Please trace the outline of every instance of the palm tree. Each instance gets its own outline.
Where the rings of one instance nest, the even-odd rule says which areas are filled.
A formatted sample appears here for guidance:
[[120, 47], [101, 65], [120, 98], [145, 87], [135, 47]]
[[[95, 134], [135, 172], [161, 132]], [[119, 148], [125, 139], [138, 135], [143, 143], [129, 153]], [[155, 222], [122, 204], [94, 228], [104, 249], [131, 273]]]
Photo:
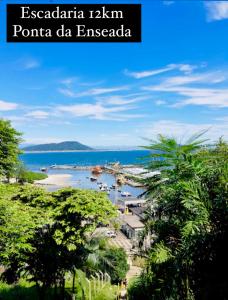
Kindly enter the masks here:
[[[151, 145], [145, 148], [155, 151], [150, 154], [152, 159], [148, 166], [148, 170], [160, 169], [161, 173], [155, 177], [146, 179], [148, 204], [150, 208], [155, 204], [156, 210], [152, 212], [148, 210], [146, 227], [147, 233], [155, 233], [157, 237], [152, 247], [147, 252], [147, 267], [142, 278], [140, 289], [148, 294], [148, 299], [173, 299], [177, 300], [210, 299], [205, 297], [202, 287], [211, 288], [217, 280], [212, 275], [216, 268], [212, 262], [220, 261], [218, 257], [223, 254], [223, 260], [228, 261], [221, 246], [228, 231], [228, 219], [227, 186], [224, 178], [227, 178], [227, 158], [220, 154], [221, 144], [214, 149], [205, 149], [207, 159], [202, 158], [202, 149], [201, 145], [205, 140], [201, 139], [202, 133], [196, 135], [183, 144], [178, 143], [175, 139], [159, 135], [157, 142], [153, 141]], [[211, 274], [210, 285], [204, 278]], [[211, 273], [208, 269], [211, 264], [214, 268]], [[215, 246], [215, 240], [221, 247]], [[225, 288], [221, 293], [226, 294]], [[226, 299], [217, 297], [216, 299]]]
[[104, 237], [100, 235], [94, 235], [87, 239], [86, 248], [87, 249], [89, 253], [86, 264], [86, 271], [90, 273], [92, 273], [98, 270], [102, 265], [105, 270], [106, 267], [113, 268], [115, 267], [113, 265], [110, 259], [109, 261], [106, 256], [106, 252], [108, 248], [107, 239]]

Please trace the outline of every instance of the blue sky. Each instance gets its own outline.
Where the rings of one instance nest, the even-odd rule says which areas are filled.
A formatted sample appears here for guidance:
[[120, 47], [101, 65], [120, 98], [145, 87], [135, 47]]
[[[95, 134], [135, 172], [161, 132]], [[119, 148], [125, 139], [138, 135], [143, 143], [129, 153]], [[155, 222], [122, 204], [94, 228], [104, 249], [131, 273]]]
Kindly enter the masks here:
[[[222, 135], [227, 138], [228, 124], [228, 1], [221, 2], [209, 1], [162, 1], [158, 0], [126, 1], [103, 1], [107, 3], [142, 3], [142, 43], [45, 43], [24, 43], [5, 43], [5, 12], [6, 0], [0, 1], [0, 117], [10, 119], [15, 127], [24, 133], [24, 142], [34, 144], [46, 142], [57, 142], [65, 140], [76, 140], [92, 146], [112, 146], [116, 145], [131, 146], [146, 144], [142, 138], [155, 138], [158, 133], [176, 136], [183, 139], [200, 130], [209, 129], [207, 136], [213, 140]], [[76, 3], [100, 3], [97, 1], [78, 1]], [[16, 3], [16, 1], [7, 1], [7, 3]]]

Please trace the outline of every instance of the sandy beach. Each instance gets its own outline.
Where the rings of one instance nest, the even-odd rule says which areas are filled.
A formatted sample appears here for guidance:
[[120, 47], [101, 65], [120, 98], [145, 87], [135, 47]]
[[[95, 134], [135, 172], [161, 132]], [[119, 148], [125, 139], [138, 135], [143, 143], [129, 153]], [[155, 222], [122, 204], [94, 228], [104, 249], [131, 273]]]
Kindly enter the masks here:
[[35, 184], [40, 185], [48, 185], [65, 186], [69, 186], [71, 185], [71, 181], [72, 175], [68, 174], [51, 174], [53, 175], [48, 175], [48, 178], [42, 180], [38, 180], [34, 182]]

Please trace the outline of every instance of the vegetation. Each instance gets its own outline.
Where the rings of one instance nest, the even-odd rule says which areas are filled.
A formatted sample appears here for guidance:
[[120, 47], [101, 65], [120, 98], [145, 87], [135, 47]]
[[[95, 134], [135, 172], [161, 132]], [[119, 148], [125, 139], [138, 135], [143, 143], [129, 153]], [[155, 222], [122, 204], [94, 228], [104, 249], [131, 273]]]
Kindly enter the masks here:
[[57, 143], [53, 143], [36, 145], [25, 147], [22, 149], [25, 151], [66, 151], [85, 150], [92, 150], [92, 148], [75, 141], [64, 141], [66, 142]]
[[25, 166], [20, 162], [18, 162], [15, 168], [14, 174], [16, 181], [17, 182], [21, 184], [28, 183], [34, 183], [34, 181], [39, 180], [40, 180], [44, 179], [48, 177], [47, 174], [43, 173], [34, 172], [27, 170]]
[[146, 234], [152, 235], [154, 240], [151, 248], [141, 255], [146, 256], [146, 267], [141, 277], [132, 283], [129, 289], [130, 299], [143, 299], [208, 300], [212, 299], [223, 300], [228, 298], [227, 253], [228, 249], [226, 241], [228, 236], [228, 199], [227, 195], [228, 163], [228, 145], [220, 140], [214, 148], [204, 150], [201, 146], [202, 141], [198, 135], [182, 146], [174, 139], [161, 136], [147, 148], [152, 150], [152, 160], [149, 166], [149, 170], [160, 169], [161, 175], [147, 179], [148, 190], [147, 194], [149, 206], [147, 213]]
[[[116, 215], [116, 209], [104, 193], [93, 191], [68, 188], [52, 192], [48, 192], [41, 188], [29, 184], [36, 180], [45, 178], [46, 174], [34, 173], [29, 171], [18, 161], [20, 134], [11, 127], [10, 123], [0, 120], [0, 171], [3, 178], [15, 177], [17, 183], [13, 184], [0, 183], [0, 258], [1, 274], [0, 291], [2, 299], [13, 299], [17, 298], [24, 299], [64, 299], [66, 288], [76, 293], [79, 300], [88, 296], [88, 283], [86, 277], [92, 275], [101, 270], [107, 272], [107, 265], [99, 263], [93, 265], [93, 271], [87, 265], [93, 251], [88, 242], [89, 238], [99, 224], [108, 224]], [[126, 275], [127, 266], [126, 255], [123, 250], [113, 249], [107, 247], [101, 250], [103, 257], [112, 267], [114, 277], [113, 281], [118, 282]], [[101, 284], [95, 280], [96, 290], [91, 290], [94, 299], [114, 299], [116, 294], [116, 287], [107, 282]]]
[[[19, 183], [11, 184], [0, 184], [0, 264], [1, 268], [0, 299], [35, 299], [44, 300], [65, 299], [66, 291], [75, 293], [77, 299], [89, 299], [88, 277], [100, 271], [110, 273], [111, 283], [107, 282], [102, 287], [95, 277], [91, 282], [90, 294], [94, 300], [114, 300], [116, 295], [116, 286], [110, 284], [118, 283], [125, 278], [128, 269], [126, 252], [122, 249], [110, 247], [104, 238], [94, 236], [94, 231], [99, 224], [111, 223], [117, 231], [120, 225], [115, 222], [116, 210], [104, 193], [94, 191], [66, 188], [51, 193], [29, 184], [42, 175], [29, 172], [18, 161], [18, 145], [22, 136], [10, 126], [9, 122], [0, 120], [0, 176], [7, 179], [15, 175]], [[228, 145], [223, 140], [219, 140], [215, 147], [207, 148], [202, 147], [203, 141], [200, 134], [180, 145], [175, 139], [159, 136], [157, 141], [151, 141], [151, 145], [147, 148], [151, 150], [151, 160], [148, 166], [149, 170], [160, 170], [160, 174], [146, 179], [148, 206], [146, 213], [146, 229], [143, 235], [151, 238], [151, 246], [141, 252], [142, 259], [134, 263], [144, 267], [143, 274], [129, 285], [129, 298], [133, 300], [145, 299], [152, 300], [228, 300], [227, 274], [228, 260], [228, 247], [226, 242], [228, 237]]]
[[11, 125], [9, 121], [7, 121], [0, 119], [0, 177], [4, 177], [8, 179], [9, 180], [10, 176], [11, 178], [15, 168], [15, 167], [18, 162], [18, 155], [20, 152], [18, 146], [21, 141], [21, 133], [17, 132]]
[[64, 280], [66, 272], [70, 272], [75, 275], [76, 268], [82, 268], [85, 263], [88, 252], [85, 246], [86, 238], [86, 234], [94, 230], [97, 224], [101, 222], [105, 224], [109, 219], [114, 217], [116, 212], [114, 207], [104, 193], [67, 188], [54, 193], [49, 193], [40, 188], [36, 188], [32, 186], [0, 185], [0, 212], [0, 264], [5, 266], [5, 271], [2, 278], [9, 283], [17, 282], [21, 277], [35, 283], [38, 290], [40, 299], [46, 299], [48, 290], [53, 286], [61, 290], [63, 294], [65, 285]]
[[98, 236], [93, 236], [87, 240], [87, 247], [89, 254], [87, 258], [87, 262], [85, 268], [88, 273], [92, 273], [97, 270], [99, 270], [110, 275], [111, 282], [115, 284], [119, 283], [125, 279], [127, 271], [130, 269], [127, 262], [127, 255], [125, 251], [121, 248], [113, 247], [115, 246], [110, 246], [107, 242], [106, 238]]

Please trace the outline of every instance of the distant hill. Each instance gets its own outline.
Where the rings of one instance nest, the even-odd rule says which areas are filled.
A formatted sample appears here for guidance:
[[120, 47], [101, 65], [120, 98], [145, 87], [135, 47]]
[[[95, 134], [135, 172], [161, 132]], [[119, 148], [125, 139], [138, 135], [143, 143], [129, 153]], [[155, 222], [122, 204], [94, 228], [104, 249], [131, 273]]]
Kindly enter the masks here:
[[29, 146], [22, 148], [22, 150], [27, 151], [66, 151], [85, 150], [93, 150], [93, 149], [87, 146], [75, 141], [63, 141], [65, 142], [58, 143], [54, 143], [44, 144]]

